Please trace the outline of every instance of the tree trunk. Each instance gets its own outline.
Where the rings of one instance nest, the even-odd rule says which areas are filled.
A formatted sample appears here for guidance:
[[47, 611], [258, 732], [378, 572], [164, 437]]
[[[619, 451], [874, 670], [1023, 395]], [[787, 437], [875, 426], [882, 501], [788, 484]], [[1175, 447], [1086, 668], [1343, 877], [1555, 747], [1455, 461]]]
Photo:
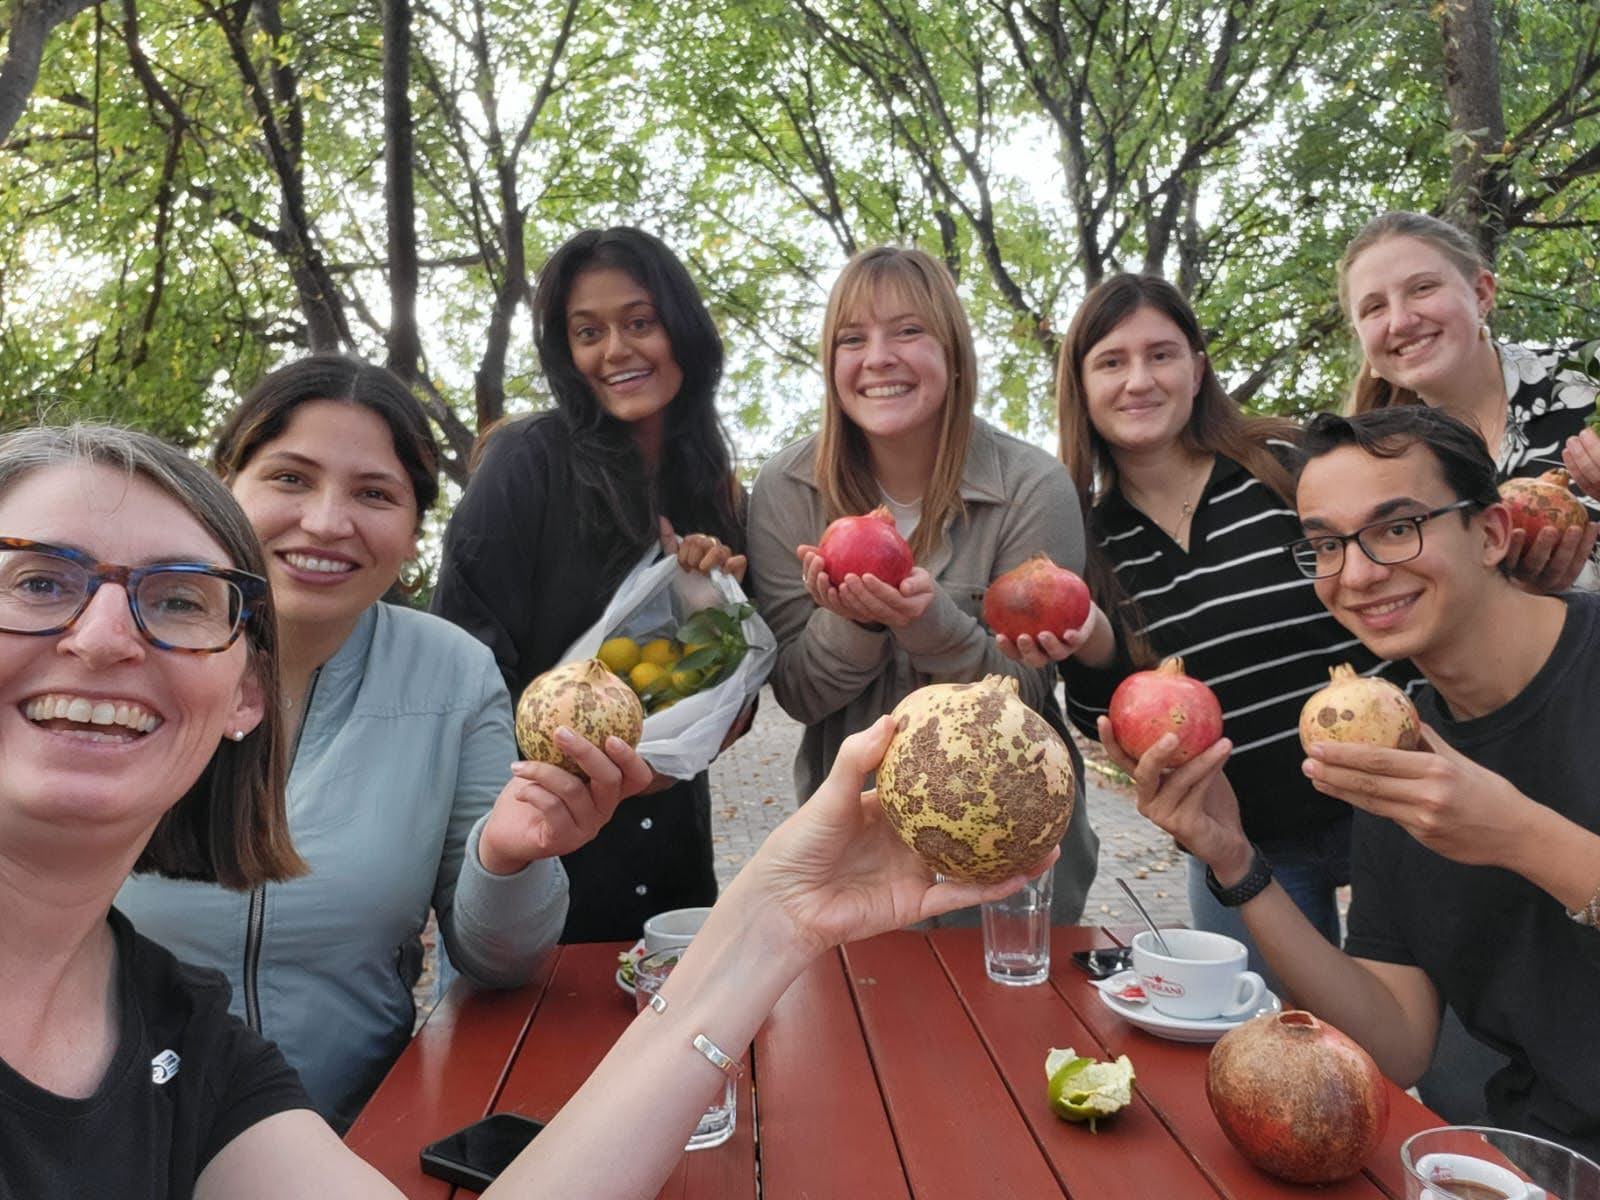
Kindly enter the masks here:
[[387, 366], [409, 384], [417, 379], [421, 350], [416, 308], [419, 280], [419, 270], [415, 224], [414, 164], [409, 83], [411, 43], [411, 16], [409, 0], [383, 0], [383, 82], [385, 145], [385, 196], [387, 215], [389, 283], [391, 310], [387, 342]]
[[1491, 0], [1445, 0], [1439, 7], [1445, 71], [1445, 95], [1453, 135], [1451, 180], [1446, 212], [1453, 221], [1473, 234], [1488, 261], [1493, 262], [1504, 230], [1509, 197], [1508, 177], [1497, 164], [1486, 162], [1483, 155], [1498, 153], [1507, 138], [1501, 94], [1497, 29]]
[[4, 143], [23, 112], [37, 79], [45, 41], [54, 27], [92, 6], [97, 0], [16, 0], [12, 15], [7, 54], [0, 62], [0, 144]]

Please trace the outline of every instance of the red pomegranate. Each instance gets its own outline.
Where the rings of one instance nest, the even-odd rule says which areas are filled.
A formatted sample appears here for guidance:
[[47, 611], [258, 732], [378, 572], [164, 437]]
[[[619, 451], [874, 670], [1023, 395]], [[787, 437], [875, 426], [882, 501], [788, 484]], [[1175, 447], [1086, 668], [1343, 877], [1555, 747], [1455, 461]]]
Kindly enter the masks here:
[[1169, 765], [1176, 766], [1189, 761], [1214, 743], [1222, 735], [1222, 715], [1219, 700], [1206, 684], [1185, 674], [1181, 657], [1165, 658], [1156, 669], [1132, 673], [1119, 684], [1111, 698], [1108, 715], [1116, 741], [1133, 757], [1141, 757], [1163, 735], [1170, 732], [1178, 736], [1179, 746]]
[[1501, 498], [1510, 512], [1513, 528], [1522, 530], [1530, 543], [1544, 527], [1553, 527], [1559, 536], [1569, 528], [1582, 528], [1588, 521], [1587, 509], [1570, 490], [1571, 478], [1565, 470], [1557, 468], [1546, 472], [1535, 478], [1516, 478], [1505, 481], [1499, 488]]
[[830, 582], [837, 586], [850, 574], [864, 577], [869, 573], [892, 587], [898, 587], [916, 565], [909, 543], [899, 534], [892, 516], [885, 506], [864, 516], [841, 517], [828, 525], [817, 546]]
[[1088, 587], [1077, 574], [1055, 565], [1047, 555], [1040, 553], [992, 581], [986, 591], [983, 603], [984, 620], [992, 632], [1014, 640], [1023, 635], [1035, 637], [1044, 632], [1060, 635], [1080, 628], [1089, 614], [1091, 601]]
[[1294, 1183], [1329, 1183], [1352, 1177], [1383, 1137], [1389, 1117], [1389, 1097], [1384, 1079], [1371, 1057], [1349, 1037], [1303, 1010], [1258, 1016], [1223, 1035], [1211, 1052], [1206, 1083], [1207, 1099], [1225, 1135], [1240, 1153], [1266, 1173]]
[[1330, 684], [1313, 694], [1304, 705], [1298, 722], [1301, 743], [1308, 753], [1314, 743], [1328, 741], [1363, 743], [1392, 749], [1414, 750], [1421, 746], [1420, 719], [1416, 709], [1403, 690], [1383, 679], [1358, 675], [1349, 663], [1330, 668]]

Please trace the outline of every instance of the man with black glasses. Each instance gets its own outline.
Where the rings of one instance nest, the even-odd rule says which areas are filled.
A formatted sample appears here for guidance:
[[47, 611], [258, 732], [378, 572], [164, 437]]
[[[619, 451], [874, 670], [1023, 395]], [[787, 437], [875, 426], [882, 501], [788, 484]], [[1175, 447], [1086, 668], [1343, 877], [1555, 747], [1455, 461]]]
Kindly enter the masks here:
[[1172, 746], [1160, 743], [1134, 765], [1101, 727], [1108, 750], [1136, 775], [1140, 810], [1208, 864], [1219, 900], [1237, 906], [1263, 954], [1297, 1001], [1356, 1038], [1396, 1082], [1411, 1084], [1429, 1065], [1446, 1001], [1472, 1034], [1510, 1059], [1487, 1085], [1485, 1101], [1492, 1123], [1549, 1138], [1600, 1159], [1600, 788], [1600, 743], [1591, 714], [1600, 700], [1600, 596], [1576, 592], [1557, 597], [1529, 594], [1502, 569], [1511, 527], [1496, 490], [1493, 465], [1476, 433], [1443, 411], [1419, 405], [1384, 409], [1351, 418], [1322, 415], [1308, 424], [1296, 505], [1306, 536], [1289, 549], [1333, 615], [1382, 659], [1410, 658], [1430, 684], [1416, 699], [1425, 724], [1425, 750], [1403, 751], [1327, 743], [1314, 748], [1304, 768], [1315, 787], [1358, 808], [1352, 851], [1353, 898], [1343, 952], [1316, 937], [1238, 825], [1236, 803], [1220, 771], [1230, 748], [1226, 739], [1181, 768], [1165, 773]]

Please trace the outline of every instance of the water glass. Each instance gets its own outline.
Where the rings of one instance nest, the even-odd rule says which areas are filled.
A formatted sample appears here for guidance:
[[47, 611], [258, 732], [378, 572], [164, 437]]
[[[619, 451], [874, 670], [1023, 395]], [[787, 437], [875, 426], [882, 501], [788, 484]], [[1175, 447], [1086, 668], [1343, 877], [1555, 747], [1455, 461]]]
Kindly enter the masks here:
[[[734, 1079], [726, 1077], [720, 1098], [706, 1109], [685, 1148], [687, 1152], [719, 1146], [729, 1140], [735, 1131], [737, 1099]], [[635, 994], [637, 1011], [642, 1011], [664, 983], [684, 952], [680, 946], [652, 954], [639, 961], [635, 969]]]
[[1040, 984], [1048, 979], [1050, 968], [1050, 921], [1053, 869], [1047, 868], [1038, 876], [1028, 880], [1020, 890], [1001, 900], [981, 904], [981, 922], [986, 972], [991, 980], [1003, 984], [1017, 986]]
[[1600, 1200], [1600, 1165], [1565, 1147], [1534, 1136], [1487, 1127], [1451, 1126], [1422, 1131], [1405, 1140], [1399, 1153], [1406, 1172], [1406, 1200]]

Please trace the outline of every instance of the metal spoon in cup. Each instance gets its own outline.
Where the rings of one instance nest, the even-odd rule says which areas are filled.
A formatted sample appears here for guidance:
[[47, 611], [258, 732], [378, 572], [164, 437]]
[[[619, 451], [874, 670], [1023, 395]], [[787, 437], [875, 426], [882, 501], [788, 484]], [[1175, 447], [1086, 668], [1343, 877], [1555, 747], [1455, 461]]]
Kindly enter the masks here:
[[1175, 957], [1161, 932], [1142, 903], [1124, 879], [1117, 877], [1115, 881], [1125, 893], [1153, 935], [1162, 953], [1169, 957]]

